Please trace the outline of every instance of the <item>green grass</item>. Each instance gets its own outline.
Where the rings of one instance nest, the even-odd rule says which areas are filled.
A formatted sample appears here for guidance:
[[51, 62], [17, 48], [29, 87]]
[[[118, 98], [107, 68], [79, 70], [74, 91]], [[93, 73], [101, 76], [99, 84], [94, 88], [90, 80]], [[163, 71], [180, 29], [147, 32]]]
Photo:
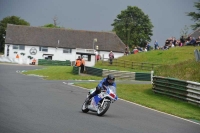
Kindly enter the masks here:
[[[144, 106], [154, 109], [164, 112], [187, 119], [196, 120], [200, 121], [200, 107], [180, 100], [169, 97], [159, 94], [155, 94], [152, 90], [152, 85], [150, 84], [117, 84], [117, 93], [119, 98], [127, 100]], [[96, 85], [95, 83], [76, 83], [75, 85], [84, 87], [85, 88], [91, 89], [97, 86]]]
[[25, 72], [22, 73], [25, 74], [33, 74], [37, 75], [44, 76], [45, 79], [52, 80], [81, 80], [79, 79], [84, 80], [89, 80], [94, 79], [99, 80], [97, 79], [102, 79], [101, 77], [86, 75], [75, 75], [72, 73], [73, 67], [71, 66], [48, 66], [43, 69], [36, 70], [32, 70]]
[[189, 59], [191, 60], [183, 61], [183, 62], [172, 65], [165, 65], [155, 69], [155, 71], [154, 75], [157, 75], [165, 77], [175, 78], [183, 80], [188, 80], [198, 82], [200, 82], [200, 62], [196, 62], [195, 59]]
[[133, 54], [128, 56], [124, 56], [117, 59], [119, 59], [131, 61], [140, 62], [146, 62], [158, 64], [174, 64], [182, 62], [190, 59], [194, 59], [194, 51], [197, 47], [199, 49], [200, 47], [184, 46], [186, 47], [177, 47], [171, 48], [168, 50], [155, 50], [147, 52], [137, 53], [139, 54]]

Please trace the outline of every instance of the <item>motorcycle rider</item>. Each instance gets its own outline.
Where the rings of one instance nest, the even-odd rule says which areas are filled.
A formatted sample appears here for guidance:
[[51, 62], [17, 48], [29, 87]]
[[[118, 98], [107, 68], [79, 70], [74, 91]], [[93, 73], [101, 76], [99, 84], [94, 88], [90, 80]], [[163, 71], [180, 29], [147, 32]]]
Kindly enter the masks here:
[[[89, 95], [85, 102], [88, 104], [91, 98], [99, 94], [100, 93], [102, 92], [100, 91], [105, 89], [105, 87], [110, 86], [114, 86], [115, 88], [116, 89], [116, 86], [115, 79], [114, 75], [110, 74], [107, 76], [107, 77], [101, 80], [96, 88], [96, 89], [93, 93]], [[115, 93], [116, 95], [116, 91], [117, 90], [113, 90]]]

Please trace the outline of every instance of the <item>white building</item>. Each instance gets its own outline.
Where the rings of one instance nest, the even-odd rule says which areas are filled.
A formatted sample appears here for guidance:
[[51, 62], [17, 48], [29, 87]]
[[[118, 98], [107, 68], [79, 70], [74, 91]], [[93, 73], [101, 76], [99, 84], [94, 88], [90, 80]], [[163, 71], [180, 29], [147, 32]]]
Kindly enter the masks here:
[[[98, 52], [102, 57], [107, 58], [110, 51], [113, 51], [115, 58], [117, 58], [124, 55], [124, 51], [125, 45], [116, 34], [107, 32], [86, 31], [76, 30], [71, 30], [59, 28], [52, 28], [34, 27], [28, 26], [14, 25], [8, 24], [7, 27], [6, 32], [5, 47], [4, 56], [16, 62], [23, 64], [28, 64], [32, 61], [27, 57], [32, 57], [36, 59], [36, 60], [41, 59], [47, 59], [64, 61], [66, 60], [75, 61], [79, 56], [83, 56], [86, 61], [86, 66], [94, 66], [95, 62], [95, 54], [94, 49], [98, 48]], [[15, 58], [18, 56], [20, 58]]]

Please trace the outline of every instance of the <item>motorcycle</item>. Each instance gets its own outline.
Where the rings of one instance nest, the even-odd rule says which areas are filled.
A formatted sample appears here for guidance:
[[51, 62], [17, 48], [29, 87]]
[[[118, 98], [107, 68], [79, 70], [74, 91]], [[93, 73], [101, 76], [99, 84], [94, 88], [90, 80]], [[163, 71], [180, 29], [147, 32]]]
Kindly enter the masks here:
[[[90, 101], [88, 103], [84, 102], [82, 106], [82, 112], [87, 113], [88, 111], [97, 112], [97, 115], [100, 116], [104, 115], [106, 113], [110, 106], [110, 104], [115, 102], [118, 98], [115, 92], [115, 90], [116, 90], [114, 86], [107, 86], [109, 87], [104, 86], [105, 89], [101, 90], [101, 93], [97, 95], [90, 99]], [[92, 89], [88, 92], [87, 97], [88, 98], [90, 94], [92, 94], [95, 90], [96, 89]]]

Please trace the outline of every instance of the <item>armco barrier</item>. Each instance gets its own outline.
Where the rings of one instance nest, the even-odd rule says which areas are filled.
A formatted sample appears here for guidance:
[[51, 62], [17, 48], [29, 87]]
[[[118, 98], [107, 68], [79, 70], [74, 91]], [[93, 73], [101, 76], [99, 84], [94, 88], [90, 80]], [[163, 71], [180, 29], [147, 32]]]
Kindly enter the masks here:
[[114, 76], [118, 79], [119, 78], [120, 79], [124, 79], [135, 80], [135, 72], [121, 71], [113, 70], [103, 69], [103, 77], [105, 77], [109, 74], [115, 75]]
[[196, 61], [200, 61], [200, 53], [198, 49], [196, 49], [195, 51], [194, 49], [194, 53], [195, 55]]
[[[147, 81], [152, 81], [153, 73], [153, 71], [150, 72], [152, 73], [142, 73], [134, 72], [124, 71], [110, 70], [106, 69], [102, 69], [91, 67], [86, 66], [85, 69], [85, 73], [88, 74], [96, 76], [100, 76], [105, 77], [109, 74], [112, 74], [118, 79], [136, 80]], [[73, 73], [75, 73], [74, 70], [76, 68], [73, 68]]]
[[151, 81], [152, 74], [150, 73], [146, 73], [136, 72], [135, 75], [135, 80], [147, 81]]
[[92, 75], [98, 76], [102, 76], [102, 71], [104, 70], [97, 68], [91, 67], [87, 67], [86, 65], [85, 69], [86, 73]]
[[64, 61], [50, 60], [43, 59], [39, 59], [38, 61], [38, 65], [52, 66], [71, 66], [71, 62], [68, 60]]
[[171, 78], [160, 77], [158, 76], [154, 76], [153, 79], [153, 90], [154, 92], [164, 94], [170, 96], [187, 101], [195, 104], [200, 105], [200, 83], [189, 81], [180, 80]]
[[80, 73], [80, 67], [73, 66], [73, 74], [79, 75]]

